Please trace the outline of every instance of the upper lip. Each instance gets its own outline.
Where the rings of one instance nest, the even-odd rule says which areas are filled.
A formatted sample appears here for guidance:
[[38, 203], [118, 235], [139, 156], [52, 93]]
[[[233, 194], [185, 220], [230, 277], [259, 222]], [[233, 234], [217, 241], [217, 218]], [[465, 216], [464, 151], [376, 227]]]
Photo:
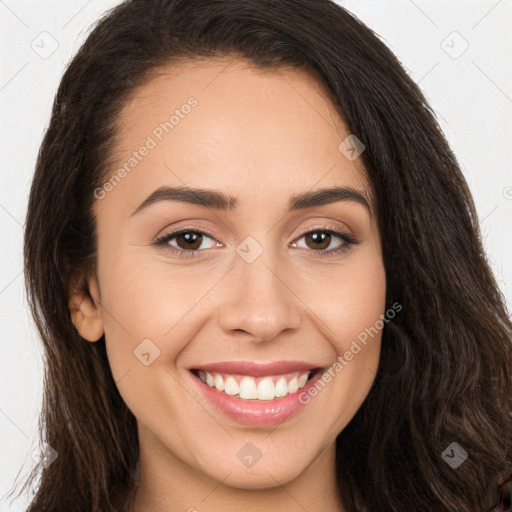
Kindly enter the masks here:
[[256, 377], [284, 374], [299, 371], [306, 371], [316, 369], [320, 367], [307, 362], [297, 361], [279, 361], [267, 362], [245, 361], [226, 361], [220, 362], [210, 363], [190, 368], [192, 370], [202, 370], [210, 372], [230, 374], [250, 375]]

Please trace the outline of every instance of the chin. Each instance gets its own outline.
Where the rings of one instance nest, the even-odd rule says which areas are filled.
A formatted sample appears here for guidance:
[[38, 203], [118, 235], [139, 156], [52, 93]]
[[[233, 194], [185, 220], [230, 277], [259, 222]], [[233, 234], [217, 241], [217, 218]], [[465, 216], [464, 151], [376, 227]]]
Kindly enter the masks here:
[[[294, 468], [288, 463], [285, 467], [259, 468], [257, 472], [255, 468], [249, 469], [239, 469], [234, 471], [225, 479], [224, 484], [234, 488], [246, 490], [251, 490], [268, 489], [284, 485], [291, 481], [300, 475], [301, 471]], [[221, 476], [219, 474], [219, 479], [225, 478], [225, 474]]]
[[[208, 461], [207, 466], [202, 471], [215, 480], [234, 488], [249, 490], [266, 489], [284, 485], [298, 477], [313, 461], [306, 461], [298, 457], [289, 456], [289, 449], [284, 449], [277, 453], [272, 453], [272, 449], [262, 448], [261, 459], [251, 465], [247, 466], [237, 457], [238, 447], [231, 457], [227, 457], [224, 451], [222, 455], [210, 454], [203, 458]], [[300, 454], [296, 450], [295, 455]], [[237, 447], [241, 444], [237, 442]]]

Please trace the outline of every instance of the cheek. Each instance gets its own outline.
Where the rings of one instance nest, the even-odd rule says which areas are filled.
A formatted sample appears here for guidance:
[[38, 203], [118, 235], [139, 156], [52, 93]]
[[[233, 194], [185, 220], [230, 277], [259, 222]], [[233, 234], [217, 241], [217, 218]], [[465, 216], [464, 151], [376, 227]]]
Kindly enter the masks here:
[[206, 268], [199, 266], [172, 268], [164, 262], [141, 257], [135, 252], [126, 251], [103, 261], [99, 276], [102, 287], [102, 302], [106, 344], [110, 363], [115, 378], [120, 378], [128, 371], [141, 369], [140, 353], [150, 353], [150, 360], [154, 360], [158, 357], [171, 366], [177, 356], [201, 325], [201, 321], [197, 321], [197, 316], [202, 308], [201, 300], [215, 284], [219, 278]]
[[[346, 265], [333, 266], [328, 275], [318, 274], [315, 281], [316, 288], [312, 288], [313, 281], [310, 277], [304, 281], [303, 293], [309, 306], [318, 318], [316, 325], [331, 345], [333, 352], [330, 369], [325, 377], [326, 382], [334, 394], [333, 403], [337, 404], [335, 421], [340, 429], [351, 419], [364, 400], [374, 380], [378, 368], [385, 311], [386, 289], [386, 278], [383, 263], [377, 252], [362, 254]], [[307, 290], [315, 289], [307, 295]]]
[[331, 368], [334, 375], [333, 382], [335, 382], [338, 410], [342, 411], [338, 420], [340, 428], [344, 427], [351, 419], [366, 398], [377, 373], [379, 362], [382, 332], [384, 325], [383, 318], [385, 314], [386, 282], [383, 265], [380, 260], [368, 265], [362, 263], [344, 276], [341, 293], [330, 295], [339, 299], [330, 306], [331, 320], [336, 336], [333, 341], [337, 355], [337, 361]]
[[121, 234], [116, 241], [110, 240], [100, 240], [103, 244], [103, 259], [98, 267], [101, 272], [100, 279], [104, 286], [103, 303], [111, 311], [115, 321], [110, 323], [114, 328], [116, 322], [137, 336], [162, 335], [173, 326], [179, 318], [199, 300], [202, 288], [201, 284], [207, 277], [207, 272], [200, 266], [172, 263], [167, 262], [148, 247], [131, 245]]
[[317, 325], [339, 353], [349, 349], [351, 341], [376, 324], [381, 318], [385, 311], [386, 289], [386, 277], [382, 261], [377, 253], [360, 253], [360, 257], [356, 258], [345, 264], [333, 265], [321, 272], [307, 274], [297, 281], [300, 286], [297, 293], [308, 307], [314, 312], [318, 319]]

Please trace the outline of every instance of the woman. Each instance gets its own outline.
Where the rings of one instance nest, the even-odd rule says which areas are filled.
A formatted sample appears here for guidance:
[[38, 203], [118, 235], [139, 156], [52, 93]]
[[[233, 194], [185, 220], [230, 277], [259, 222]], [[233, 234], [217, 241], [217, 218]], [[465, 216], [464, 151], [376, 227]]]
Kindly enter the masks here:
[[411, 511], [485, 511], [496, 505], [497, 487], [512, 473], [511, 326], [502, 297], [484, 256], [473, 202], [457, 162], [420, 91], [385, 45], [363, 24], [329, 0], [132, 0], [119, 5], [99, 22], [65, 72], [55, 100], [51, 122], [43, 142], [30, 195], [25, 238], [25, 274], [33, 314], [45, 347], [46, 369], [41, 438], [56, 456], [42, 464], [41, 481], [29, 511], [264, 510]]

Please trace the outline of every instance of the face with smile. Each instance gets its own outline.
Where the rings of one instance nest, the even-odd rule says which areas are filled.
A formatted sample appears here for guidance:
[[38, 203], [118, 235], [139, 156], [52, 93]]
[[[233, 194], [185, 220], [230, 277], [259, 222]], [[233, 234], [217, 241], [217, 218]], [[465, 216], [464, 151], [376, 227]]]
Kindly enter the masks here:
[[98, 238], [96, 275], [87, 278], [92, 300], [85, 295], [72, 297], [81, 313], [77, 327], [84, 338], [96, 342], [104, 333], [108, 357], [120, 394], [137, 419], [141, 456], [141, 488], [158, 487], [175, 496], [192, 485], [206, 496], [220, 481], [217, 498], [245, 489], [248, 493], [301, 481], [297, 494], [313, 487], [330, 489], [334, 481], [334, 442], [362, 404], [374, 380], [380, 355], [380, 332], [303, 404], [298, 396], [321, 380], [322, 373], [346, 353], [361, 332], [375, 324], [385, 309], [385, 276], [376, 219], [372, 213], [371, 192], [360, 159], [350, 161], [338, 146], [350, 134], [322, 87], [302, 70], [261, 71], [242, 61], [217, 59], [171, 65], [135, 92], [122, 111], [113, 172], [129, 162], [116, 181], [102, 188], [94, 207]]

